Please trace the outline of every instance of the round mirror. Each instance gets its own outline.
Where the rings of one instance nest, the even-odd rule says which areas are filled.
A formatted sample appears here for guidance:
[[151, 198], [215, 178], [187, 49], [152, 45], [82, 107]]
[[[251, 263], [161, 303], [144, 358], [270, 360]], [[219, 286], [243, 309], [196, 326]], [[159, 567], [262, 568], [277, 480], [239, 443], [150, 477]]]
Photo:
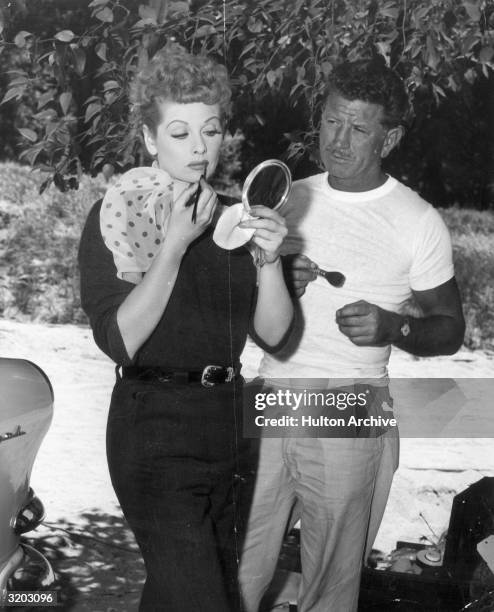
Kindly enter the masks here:
[[245, 181], [242, 192], [242, 200], [245, 210], [249, 213], [252, 206], [259, 205], [264, 205], [274, 210], [279, 208], [286, 200], [290, 191], [292, 182], [290, 170], [284, 163], [276, 159], [270, 159], [259, 164], [250, 172]]

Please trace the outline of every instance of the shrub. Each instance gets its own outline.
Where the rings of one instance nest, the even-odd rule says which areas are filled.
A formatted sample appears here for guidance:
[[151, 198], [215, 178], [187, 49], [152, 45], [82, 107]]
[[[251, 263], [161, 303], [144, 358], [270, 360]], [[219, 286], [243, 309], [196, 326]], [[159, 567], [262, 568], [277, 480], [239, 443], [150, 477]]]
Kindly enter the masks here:
[[86, 320], [80, 306], [78, 285], [77, 248], [84, 221], [90, 207], [105, 191], [104, 179], [84, 177], [78, 190], [62, 193], [52, 186], [39, 196], [38, 189], [44, 178], [42, 174], [12, 163], [0, 164], [0, 188], [3, 199], [0, 205], [0, 255], [2, 263], [0, 269], [1, 278], [0, 311], [5, 317], [46, 321], [52, 323], [82, 322]]
[[467, 327], [465, 341], [467, 347], [473, 349], [481, 348], [494, 350], [494, 213], [452, 208], [441, 212], [452, 234], [456, 276], [462, 297]]
[[492, 88], [494, 17], [493, 0], [388, 0], [381, 2], [374, 0], [244, 0], [94, 0], [82, 3], [71, 0], [38, 0], [3, 2], [0, 7], [0, 85], [6, 89], [0, 114], [5, 113], [6, 155], [15, 147], [18, 127], [18, 152], [26, 162], [47, 171], [61, 190], [75, 185], [83, 172], [94, 174], [109, 164], [119, 171], [138, 164], [143, 152], [127, 95], [136, 71], [144, 67], [156, 50], [169, 43], [179, 43], [192, 53], [205, 51], [225, 63], [232, 78], [233, 94], [232, 130], [241, 129], [245, 137], [241, 160], [246, 169], [261, 158], [285, 156], [302, 176], [307, 165], [318, 162], [317, 127], [327, 77], [339, 61], [379, 57], [402, 76], [413, 93], [416, 121], [391, 170], [438, 205], [449, 205], [473, 196], [476, 203], [491, 206], [490, 126], [493, 120]]

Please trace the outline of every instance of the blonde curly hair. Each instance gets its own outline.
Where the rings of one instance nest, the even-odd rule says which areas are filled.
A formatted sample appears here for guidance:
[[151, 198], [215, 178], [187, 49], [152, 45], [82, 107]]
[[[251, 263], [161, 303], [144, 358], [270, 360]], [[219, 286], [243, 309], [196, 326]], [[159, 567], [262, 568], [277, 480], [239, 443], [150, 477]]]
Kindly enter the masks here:
[[225, 67], [204, 55], [192, 55], [178, 45], [164, 47], [155, 54], [146, 67], [137, 73], [131, 88], [131, 101], [139, 122], [148, 127], [154, 134], [162, 119], [159, 108], [157, 103], [167, 100], [179, 103], [189, 103], [200, 102], [210, 105], [215, 104], [219, 105], [222, 122], [225, 123], [230, 112], [231, 90], [228, 74]]

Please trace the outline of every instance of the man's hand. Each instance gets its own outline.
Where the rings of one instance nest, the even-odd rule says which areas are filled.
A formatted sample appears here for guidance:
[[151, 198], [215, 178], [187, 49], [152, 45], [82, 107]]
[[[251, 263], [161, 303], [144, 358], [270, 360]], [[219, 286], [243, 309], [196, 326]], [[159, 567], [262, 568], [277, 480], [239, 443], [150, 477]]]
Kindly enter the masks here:
[[308, 283], [314, 280], [317, 276], [316, 271], [317, 265], [304, 255], [298, 254], [291, 254], [282, 257], [283, 270], [287, 286], [292, 294], [299, 298], [304, 294]]
[[400, 337], [400, 329], [402, 322], [402, 317], [395, 313], [383, 309], [376, 305], [362, 300], [348, 304], [336, 311], [336, 322], [341, 332], [351, 340], [356, 346], [383, 346], [391, 344]]

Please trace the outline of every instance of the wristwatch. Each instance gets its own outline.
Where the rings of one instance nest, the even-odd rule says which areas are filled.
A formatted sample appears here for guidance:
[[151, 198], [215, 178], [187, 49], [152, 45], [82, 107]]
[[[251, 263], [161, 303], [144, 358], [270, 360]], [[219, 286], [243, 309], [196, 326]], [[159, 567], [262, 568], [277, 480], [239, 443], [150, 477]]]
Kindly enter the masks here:
[[407, 337], [410, 333], [411, 330], [409, 317], [405, 316], [402, 324], [400, 328], [400, 333], [402, 338], [403, 338]]

